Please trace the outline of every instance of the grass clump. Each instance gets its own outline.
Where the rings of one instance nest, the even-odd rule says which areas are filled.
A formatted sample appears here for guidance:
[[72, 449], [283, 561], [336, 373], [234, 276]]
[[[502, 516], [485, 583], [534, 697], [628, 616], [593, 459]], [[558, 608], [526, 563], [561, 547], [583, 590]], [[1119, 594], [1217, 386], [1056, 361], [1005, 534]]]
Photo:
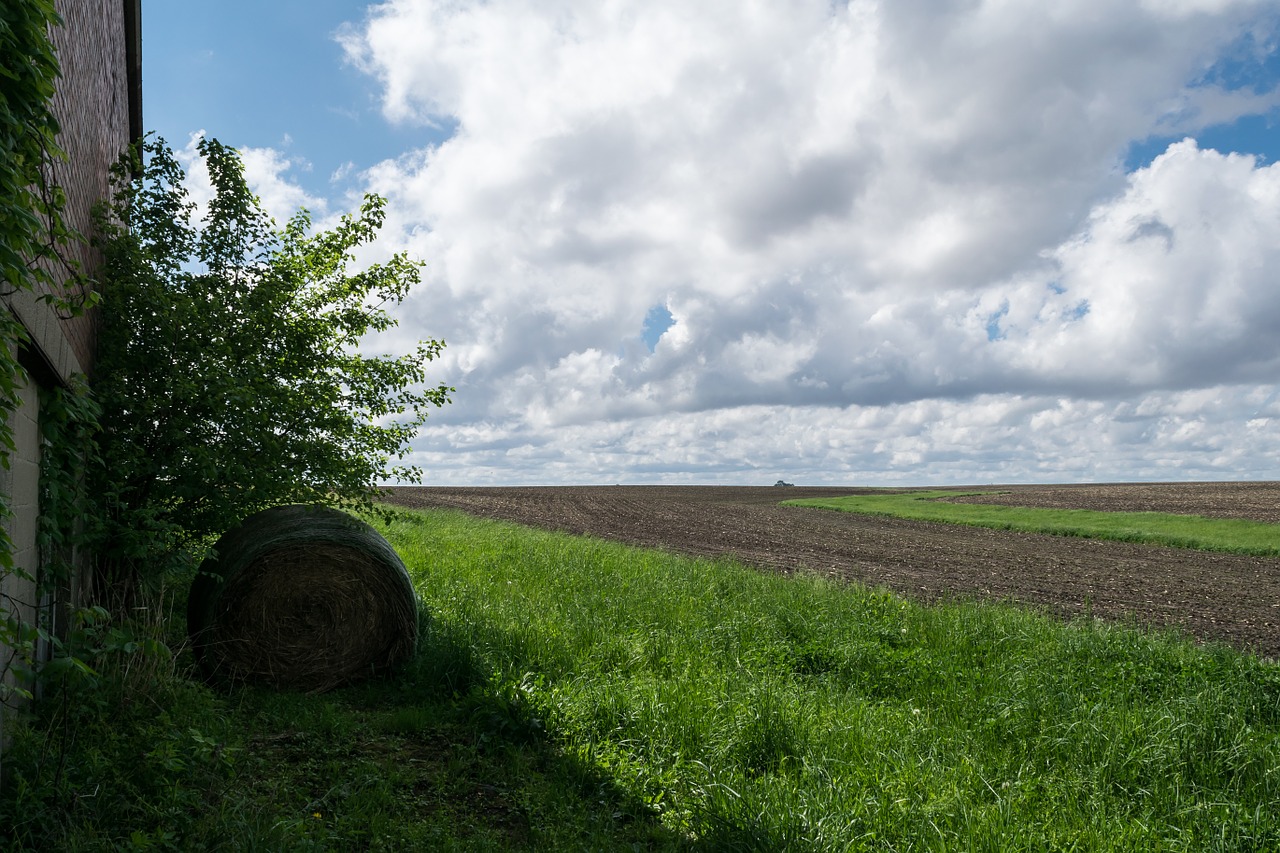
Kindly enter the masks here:
[[1280, 556], [1280, 525], [1243, 519], [1212, 518], [1194, 515], [1151, 512], [1108, 512], [1078, 509], [1049, 509], [986, 504], [954, 503], [940, 499], [998, 493], [932, 490], [783, 501], [786, 506], [812, 507], [854, 513], [1055, 535], [1137, 542], [1200, 550], [1266, 556]]
[[[1023, 610], [984, 604], [917, 605], [888, 593], [806, 577], [782, 579], [726, 561], [698, 560], [442, 512], [400, 514], [383, 530], [404, 559], [425, 604], [417, 656], [392, 677], [313, 696], [246, 688], [224, 695], [185, 680], [182, 655], [170, 674], [100, 710], [49, 704], [7, 754], [0, 813], [14, 849], [529, 850], [1280, 850], [1280, 667], [1236, 651], [1089, 621], [1065, 625]], [[62, 760], [52, 760], [68, 720], [77, 734]]]

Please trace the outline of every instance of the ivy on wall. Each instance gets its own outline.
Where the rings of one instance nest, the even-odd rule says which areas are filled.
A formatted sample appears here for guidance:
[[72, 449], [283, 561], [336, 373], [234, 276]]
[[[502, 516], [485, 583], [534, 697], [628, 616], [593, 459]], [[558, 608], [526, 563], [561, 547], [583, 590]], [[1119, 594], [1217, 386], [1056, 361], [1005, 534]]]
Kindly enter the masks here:
[[[66, 249], [82, 237], [66, 226], [62, 214], [66, 199], [55, 178], [55, 167], [66, 159], [57, 142], [59, 126], [50, 106], [60, 71], [49, 33], [62, 23], [51, 0], [8, 0], [0, 5], [0, 293], [9, 296], [20, 291], [33, 292], [65, 316], [84, 308], [65, 299], [59, 294], [82, 290], [71, 285], [79, 274]], [[39, 583], [46, 588], [66, 581], [71, 565], [59, 556], [68, 552], [77, 509], [75, 481], [82, 466], [84, 446], [74, 444], [92, 432], [94, 409], [81, 386], [44, 395], [50, 418], [45, 419], [40, 542], [46, 560]], [[15, 448], [12, 420], [19, 405], [19, 392], [30, 380], [17, 358], [21, 348], [30, 343], [27, 332], [12, 311], [0, 305], [0, 464], [8, 470]], [[18, 602], [0, 597], [0, 676], [16, 664], [28, 673], [33, 667], [37, 643], [53, 641], [47, 626], [24, 623], [18, 616]], [[15, 577], [34, 582], [28, 569], [15, 564], [12, 541], [6, 529], [0, 525], [0, 578]], [[9, 496], [0, 491], [0, 519], [10, 517]], [[10, 699], [3, 682], [0, 678], [0, 704]], [[13, 690], [27, 697], [30, 691], [20, 684]], [[37, 597], [49, 590], [36, 589]]]
[[[49, 109], [59, 71], [48, 29], [59, 22], [51, 0], [20, 0], [0, 6], [0, 276], [6, 291], [33, 290], [52, 284], [47, 261], [56, 250], [59, 227], [61, 194], [48, 181], [50, 160], [59, 156], [56, 140], [59, 125]], [[17, 361], [17, 348], [26, 342], [26, 332], [11, 311], [0, 311], [0, 449], [5, 469], [15, 449], [10, 416], [18, 405], [18, 391], [26, 376]], [[6, 531], [0, 530], [0, 570], [13, 571], [12, 545]], [[0, 496], [0, 512], [8, 514], [7, 496]]]

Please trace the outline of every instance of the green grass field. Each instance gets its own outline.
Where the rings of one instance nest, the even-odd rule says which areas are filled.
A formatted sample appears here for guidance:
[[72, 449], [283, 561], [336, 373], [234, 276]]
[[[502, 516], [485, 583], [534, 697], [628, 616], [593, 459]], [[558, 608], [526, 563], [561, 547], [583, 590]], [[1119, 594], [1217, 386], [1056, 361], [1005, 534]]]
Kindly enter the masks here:
[[[807, 577], [781, 578], [724, 561], [695, 560], [442, 512], [399, 514], [386, 533], [410, 567], [425, 606], [420, 653], [398, 676], [314, 697], [245, 689], [225, 697], [175, 677], [144, 695], [123, 690], [110, 705], [60, 718], [57, 704], [6, 753], [2, 817], [16, 843], [52, 849], [399, 850], [1239, 850], [1280, 849], [1280, 667], [1228, 649], [1088, 621], [1070, 625], [1006, 606], [958, 603], [925, 608], [884, 592]], [[69, 754], [58, 754], [65, 724], [76, 733]]]
[[904, 492], [784, 501], [784, 505], [811, 507], [855, 513], [1056, 535], [1138, 542], [1201, 550], [1268, 556], [1280, 555], [1280, 525], [1246, 520], [1151, 512], [1105, 512], [1075, 509], [1042, 509], [989, 504], [951, 503], [938, 498], [985, 493], [936, 490]]

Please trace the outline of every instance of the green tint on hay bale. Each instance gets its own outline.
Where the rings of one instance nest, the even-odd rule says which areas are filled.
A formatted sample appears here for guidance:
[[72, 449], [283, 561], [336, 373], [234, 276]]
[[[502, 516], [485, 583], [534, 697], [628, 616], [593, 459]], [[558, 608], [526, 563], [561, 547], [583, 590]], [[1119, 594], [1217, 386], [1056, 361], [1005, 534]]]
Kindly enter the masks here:
[[189, 630], [196, 656], [208, 678], [222, 683], [251, 682], [310, 692], [322, 692], [385, 670], [412, 656], [417, 640], [417, 601], [407, 570], [388, 542], [370, 525], [337, 510], [293, 504], [258, 512], [221, 537], [191, 586], [188, 611]]

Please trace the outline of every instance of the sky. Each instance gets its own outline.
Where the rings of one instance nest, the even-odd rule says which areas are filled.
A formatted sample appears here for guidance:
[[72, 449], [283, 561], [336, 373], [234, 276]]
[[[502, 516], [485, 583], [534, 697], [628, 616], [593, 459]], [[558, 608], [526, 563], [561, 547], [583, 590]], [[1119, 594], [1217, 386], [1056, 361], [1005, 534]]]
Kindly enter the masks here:
[[392, 0], [378, 5], [328, 0], [226, 0], [220, 4], [143, 3], [144, 123], [191, 159], [200, 132], [241, 149], [252, 187], [281, 222], [302, 205], [322, 221], [355, 208], [366, 191], [388, 198], [387, 226], [362, 263], [405, 251], [426, 262], [422, 284], [397, 311], [400, 327], [364, 344], [370, 352], [404, 352], [423, 336], [447, 341], [432, 378], [456, 387], [453, 405], [432, 412], [407, 458], [438, 486], [588, 483], [894, 485], [1280, 479], [1280, 6], [1272, 0], [735, 0]]

